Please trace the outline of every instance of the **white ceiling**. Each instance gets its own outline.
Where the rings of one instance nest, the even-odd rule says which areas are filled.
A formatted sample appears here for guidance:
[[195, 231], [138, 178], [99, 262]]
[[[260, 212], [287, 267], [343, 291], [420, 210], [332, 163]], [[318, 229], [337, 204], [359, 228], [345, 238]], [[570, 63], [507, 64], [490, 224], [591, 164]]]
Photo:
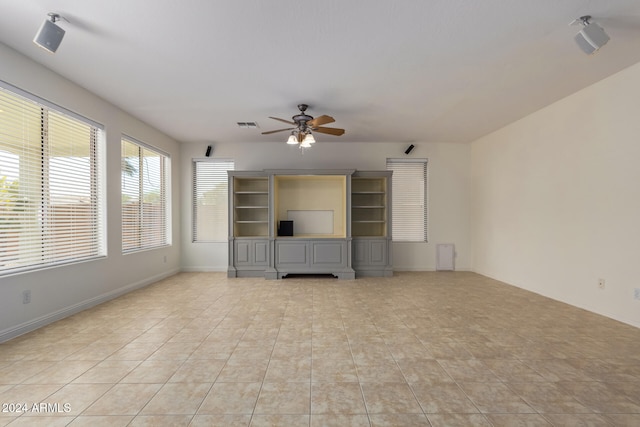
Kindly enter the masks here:
[[[43, 0], [0, 0], [0, 41], [182, 142], [285, 141], [287, 133], [264, 136], [259, 132], [287, 127], [268, 116], [288, 119], [297, 112], [296, 104], [308, 103], [311, 116], [327, 114], [337, 119], [333, 126], [346, 129], [345, 136], [317, 135], [318, 141], [438, 141], [465, 142], [473, 140], [640, 61], [640, 0], [334, 0], [316, 1], [292, 0], [138, 0], [114, 1]], [[580, 28], [568, 25], [574, 19], [590, 13], [612, 38], [596, 55], [586, 56], [572, 40]], [[58, 12], [70, 22], [59, 22], [67, 33], [56, 55], [50, 54], [31, 43], [35, 33], [49, 12]], [[260, 129], [238, 129], [238, 121], [257, 121]]]

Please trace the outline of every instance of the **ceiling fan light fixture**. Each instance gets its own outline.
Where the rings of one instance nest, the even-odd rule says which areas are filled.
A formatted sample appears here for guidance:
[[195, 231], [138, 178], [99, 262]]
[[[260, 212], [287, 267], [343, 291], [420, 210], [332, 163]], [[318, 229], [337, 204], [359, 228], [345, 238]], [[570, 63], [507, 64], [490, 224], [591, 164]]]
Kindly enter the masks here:
[[309, 148], [311, 147], [311, 143], [306, 138], [300, 143], [300, 147], [303, 148]]
[[289, 137], [287, 141], [287, 144], [292, 145], [296, 145], [298, 144], [298, 140], [295, 134], [293, 132]]
[[303, 140], [303, 144], [305, 142], [309, 144], [314, 144], [316, 141], [310, 131], [309, 133], [307, 133]]

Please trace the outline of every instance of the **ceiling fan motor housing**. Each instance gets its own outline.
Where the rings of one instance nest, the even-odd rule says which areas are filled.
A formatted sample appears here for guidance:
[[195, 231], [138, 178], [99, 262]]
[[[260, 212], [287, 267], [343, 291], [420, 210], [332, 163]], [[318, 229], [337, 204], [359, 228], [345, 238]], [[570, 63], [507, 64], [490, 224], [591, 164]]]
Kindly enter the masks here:
[[304, 113], [308, 107], [309, 106], [306, 104], [299, 104], [298, 107], [301, 113], [292, 117], [292, 119], [299, 127], [304, 126], [305, 126], [308, 121], [313, 120], [313, 117]]

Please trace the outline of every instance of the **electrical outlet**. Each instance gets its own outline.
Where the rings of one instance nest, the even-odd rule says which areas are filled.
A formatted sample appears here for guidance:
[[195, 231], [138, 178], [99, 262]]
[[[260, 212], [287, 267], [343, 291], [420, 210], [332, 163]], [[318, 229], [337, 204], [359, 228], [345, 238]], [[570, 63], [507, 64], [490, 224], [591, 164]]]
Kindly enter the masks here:
[[636, 300], [640, 300], [640, 288], [635, 288], [634, 291], [634, 299]]
[[31, 291], [29, 290], [24, 290], [23, 293], [23, 304], [29, 304], [31, 301]]
[[604, 290], [605, 288], [605, 280], [603, 279], [599, 279], [598, 281], [598, 285], [599, 289]]

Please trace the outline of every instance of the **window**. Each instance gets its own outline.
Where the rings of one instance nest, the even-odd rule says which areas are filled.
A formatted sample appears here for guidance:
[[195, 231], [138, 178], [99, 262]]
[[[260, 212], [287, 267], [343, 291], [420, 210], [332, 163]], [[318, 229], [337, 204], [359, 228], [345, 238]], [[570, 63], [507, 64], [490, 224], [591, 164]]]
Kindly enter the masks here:
[[427, 159], [387, 159], [387, 169], [393, 171], [392, 182], [392, 237], [394, 241], [413, 242], [427, 242]]
[[124, 137], [121, 142], [122, 217], [122, 247], [124, 253], [170, 245], [169, 219], [168, 206], [169, 170], [170, 164], [168, 155], [129, 137]]
[[228, 184], [227, 171], [234, 170], [234, 162], [230, 160], [201, 160], [196, 160], [194, 164], [193, 187], [193, 242], [227, 241], [228, 236]]
[[78, 115], [4, 83], [0, 82], [0, 274], [8, 273], [85, 260], [105, 255], [103, 216], [104, 199], [101, 178], [102, 159], [98, 159], [103, 137], [102, 127]]

